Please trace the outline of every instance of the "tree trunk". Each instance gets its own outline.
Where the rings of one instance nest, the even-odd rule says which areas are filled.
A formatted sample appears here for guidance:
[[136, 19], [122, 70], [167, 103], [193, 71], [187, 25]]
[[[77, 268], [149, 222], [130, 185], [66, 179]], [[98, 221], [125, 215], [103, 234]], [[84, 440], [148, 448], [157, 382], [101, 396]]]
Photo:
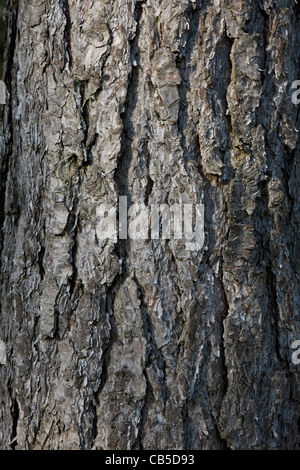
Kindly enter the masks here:
[[[299, 366], [292, 359], [292, 343], [300, 338], [300, 211], [299, 106], [292, 103], [292, 82], [298, 79], [300, 54], [300, 6], [293, 0], [53, 0], [8, 0], [6, 17], [8, 25], [5, 76], [8, 98], [4, 108], [1, 171], [2, 214], [1, 219], [0, 441], [2, 449], [299, 449], [300, 407]], [[127, 196], [128, 205], [142, 203], [147, 206], [182, 203], [204, 204], [205, 242], [199, 248], [187, 250], [183, 239], [102, 238], [99, 226], [99, 206], [117, 205], [119, 196]]]

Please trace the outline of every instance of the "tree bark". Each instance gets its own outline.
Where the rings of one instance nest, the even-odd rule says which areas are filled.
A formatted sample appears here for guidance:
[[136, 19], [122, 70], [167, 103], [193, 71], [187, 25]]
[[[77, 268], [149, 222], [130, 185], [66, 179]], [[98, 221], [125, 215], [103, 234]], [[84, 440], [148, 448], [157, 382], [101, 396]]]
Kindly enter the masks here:
[[[299, 449], [300, 408], [299, 365], [293, 364], [291, 344], [300, 338], [300, 276], [299, 107], [292, 102], [292, 83], [299, 77], [300, 43], [300, 6], [293, 0], [76, 0], [8, 0], [5, 80], [9, 96], [3, 117], [4, 136], [1, 147], [1, 285], [0, 446], [4, 449]], [[104, 204], [117, 204], [119, 196], [127, 196], [129, 203], [166, 204], [192, 200], [205, 205], [205, 242], [203, 248], [186, 253], [180, 240], [101, 240], [97, 228], [97, 209]]]

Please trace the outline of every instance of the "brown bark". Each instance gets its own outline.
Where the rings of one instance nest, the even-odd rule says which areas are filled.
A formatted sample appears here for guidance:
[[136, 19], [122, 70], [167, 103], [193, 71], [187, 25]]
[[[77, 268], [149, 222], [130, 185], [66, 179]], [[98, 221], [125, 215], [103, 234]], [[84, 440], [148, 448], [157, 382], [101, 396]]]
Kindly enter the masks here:
[[[0, 368], [0, 448], [33, 449], [299, 449], [299, 365], [293, 365], [291, 343], [300, 338], [299, 189], [299, 107], [291, 103], [292, 83], [299, 75], [299, 5], [293, 0], [103, 0], [7, 1], [8, 30], [5, 79], [10, 101], [4, 108], [1, 171], [2, 214], [1, 219], [1, 295], [0, 338], [5, 347]], [[97, 235], [97, 208], [103, 203], [117, 203], [119, 195], [127, 196], [130, 203], [173, 204], [180, 200], [205, 204], [205, 245], [187, 254], [179, 240], [103, 241]]]

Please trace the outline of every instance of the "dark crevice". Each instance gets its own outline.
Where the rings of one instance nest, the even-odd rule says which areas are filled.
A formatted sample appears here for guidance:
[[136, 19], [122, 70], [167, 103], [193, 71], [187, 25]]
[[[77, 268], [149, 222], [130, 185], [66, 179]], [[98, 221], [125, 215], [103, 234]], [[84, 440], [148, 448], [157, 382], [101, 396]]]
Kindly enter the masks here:
[[85, 432], [84, 431], [82, 424], [82, 422], [79, 422], [78, 424], [78, 428], [79, 444], [80, 450], [86, 450]]
[[[226, 26], [224, 35], [219, 42], [216, 48], [215, 64], [216, 68], [215, 73], [216, 77], [214, 89], [217, 90], [218, 95], [218, 99], [222, 105], [224, 123], [226, 123], [226, 128], [225, 132], [227, 136], [226, 142], [223, 143], [218, 149], [220, 153], [224, 166], [222, 174], [219, 178], [223, 184], [229, 183], [234, 178], [234, 171], [230, 163], [230, 151], [232, 147], [233, 129], [232, 120], [228, 100], [228, 91], [232, 78], [232, 72], [233, 68], [231, 56], [232, 50], [234, 43], [234, 39], [228, 36], [227, 29]], [[213, 110], [215, 107], [215, 116], [221, 113], [215, 106], [217, 100], [213, 99], [212, 104]]]
[[[13, 103], [14, 95], [13, 91], [14, 76], [16, 72], [14, 68], [14, 60], [18, 30], [17, 26], [18, 20], [18, 2], [16, 2], [15, 7], [11, 6], [10, 10], [7, 13], [7, 18], [8, 26], [6, 32], [10, 36], [6, 38], [7, 47], [5, 53], [4, 81], [9, 95], [9, 100], [6, 105], [2, 110], [4, 117], [2, 125], [2, 129], [5, 130], [4, 136], [5, 140], [4, 152], [1, 156], [0, 171], [0, 198], [1, 202], [0, 219], [0, 253], [2, 253], [4, 232], [2, 231], [5, 218], [5, 210], [6, 190], [10, 159], [13, 153], [14, 141], [13, 114]], [[0, 257], [0, 268], [1, 270], [2, 257]]]
[[146, 163], [148, 179], [146, 188], [145, 192], [145, 196], [144, 201], [145, 205], [148, 206], [150, 197], [152, 192], [154, 183], [150, 175], [150, 155], [148, 151], [148, 149], [147, 142], [146, 142], [143, 147], [142, 153], [146, 156]]
[[70, 295], [72, 295], [75, 289], [78, 277], [77, 257], [78, 247], [78, 235], [80, 228], [80, 219], [77, 213], [78, 205], [78, 201], [76, 197], [74, 204], [73, 209], [69, 217], [68, 223], [70, 227], [70, 233], [73, 237], [73, 241], [70, 250], [70, 263], [72, 267], [72, 275], [69, 279], [70, 291]]
[[213, 183], [215, 180], [214, 176], [206, 173], [203, 167], [200, 146], [198, 141], [197, 148], [197, 153], [199, 157], [198, 171], [204, 183], [204, 187], [203, 192], [204, 194], [203, 203], [205, 207], [204, 227], [205, 237], [206, 238], [204, 246], [207, 244], [207, 249], [203, 253], [202, 262], [210, 266], [210, 257], [214, 252], [216, 244], [216, 237], [212, 227], [214, 225], [213, 218], [214, 214], [216, 210], [215, 197], [215, 189]]
[[[223, 46], [219, 52], [221, 55], [224, 54], [224, 63], [223, 68], [228, 71], [225, 75], [220, 77], [223, 82], [223, 87], [220, 81], [219, 85], [221, 90], [223, 89], [221, 96], [221, 99], [224, 104], [225, 115], [227, 119], [228, 135], [228, 144], [226, 150], [230, 150], [231, 146], [232, 146], [231, 139], [233, 129], [232, 124], [232, 120], [229, 108], [228, 101], [228, 89], [232, 79], [232, 74], [233, 66], [231, 56], [232, 51], [234, 43], [234, 39], [229, 37], [227, 33], [227, 27], [225, 30], [225, 35], [222, 44]], [[222, 63], [219, 66], [220, 71], [222, 68]], [[227, 62], [227, 67], [225, 66]], [[219, 87], [216, 88], [219, 89]]]
[[[268, 189], [267, 187], [268, 181], [266, 180], [258, 184], [260, 190], [260, 194], [255, 211], [255, 222], [254, 226], [257, 243], [255, 255], [259, 262], [256, 267], [265, 271], [265, 275], [267, 302], [266, 318], [270, 323], [272, 334], [271, 338], [272, 338], [275, 354], [279, 364], [281, 364], [283, 368], [289, 368], [281, 356], [279, 338], [280, 332], [279, 323], [279, 308], [277, 298], [276, 276], [273, 271], [272, 266], [272, 260], [274, 256], [272, 252], [270, 233], [273, 225], [272, 215], [268, 206], [269, 204]], [[261, 307], [266, 310], [265, 304]]]
[[[226, 290], [224, 285], [223, 272], [223, 266], [221, 266], [220, 276], [218, 279], [222, 293], [223, 312], [222, 312], [220, 320], [220, 334], [219, 338], [220, 352], [220, 382], [221, 388], [220, 395], [221, 393], [220, 405], [219, 414], [220, 412], [224, 401], [225, 401], [227, 393], [229, 387], [228, 370], [226, 362], [225, 334], [225, 329], [224, 322], [229, 314], [229, 304], [227, 299]], [[227, 442], [225, 438], [223, 438], [221, 432], [217, 418], [212, 414], [213, 420], [215, 425], [216, 439], [220, 446], [221, 450], [230, 450], [230, 447]]]
[[267, 45], [268, 47], [269, 25], [269, 17], [267, 13], [266, 13], [264, 9], [260, 9], [263, 24], [261, 30], [262, 28], [261, 39], [260, 38], [261, 45], [260, 49], [261, 53], [261, 61], [260, 68], [262, 79], [262, 87], [264, 88], [266, 80], [267, 80], [268, 76], [268, 69], [267, 71], [268, 64]]
[[162, 391], [164, 400], [164, 406], [169, 398], [170, 393], [166, 385], [165, 380], [165, 374], [166, 366], [164, 358], [155, 341], [154, 328], [152, 323], [151, 318], [145, 298], [145, 294], [143, 288], [135, 276], [134, 275], [134, 280], [138, 288], [138, 296], [141, 302], [141, 310], [144, 328], [144, 336], [146, 340], [148, 349], [148, 353], [145, 366], [146, 368], [155, 360], [157, 366], [163, 373], [164, 379], [161, 380]]
[[60, 5], [64, 14], [65, 18], [64, 38], [65, 50], [66, 51], [65, 56], [65, 67], [68, 63], [71, 69], [72, 66], [72, 62], [73, 62], [72, 58], [71, 41], [71, 30], [72, 24], [70, 14], [69, 1], [67, 0], [60, 0]]
[[135, 442], [132, 447], [132, 450], [144, 450], [143, 445], [144, 429], [146, 421], [148, 416], [148, 412], [155, 400], [154, 397], [152, 387], [148, 379], [147, 374], [146, 372], [144, 375], [145, 376], [146, 384], [146, 391], [143, 406], [141, 410], [141, 414], [138, 431], [138, 435]]
[[269, 72], [270, 56], [271, 52], [268, 52], [270, 19], [262, 4], [256, 3], [255, 16], [252, 21], [252, 29], [260, 35], [259, 45], [259, 62], [261, 77], [262, 92], [259, 106], [256, 113], [256, 124], [265, 130], [265, 147], [267, 168], [265, 172], [265, 179], [257, 184], [261, 194], [257, 200], [255, 215], [255, 231], [257, 242], [257, 256], [260, 261], [257, 266], [264, 271], [267, 300], [267, 306], [263, 306], [271, 329], [271, 339], [279, 367], [283, 369], [289, 370], [288, 361], [282, 355], [280, 344], [280, 312], [277, 295], [277, 281], [272, 260], [278, 259], [277, 247], [272, 238], [272, 234], [275, 230], [276, 224], [276, 216], [280, 217], [284, 210], [283, 208], [270, 209], [270, 205], [268, 184], [272, 178], [279, 178], [283, 187], [287, 204], [285, 212], [285, 222], [287, 231], [291, 230], [294, 201], [290, 193], [289, 184], [293, 166], [294, 152], [285, 145], [278, 134], [278, 129], [272, 122], [274, 113], [278, 113], [277, 122], [283, 121], [280, 111], [275, 109], [274, 98], [277, 93], [276, 80], [273, 73]]
[[160, 27], [161, 17], [161, 13], [158, 13], [160, 14], [156, 17], [154, 25], [154, 43], [156, 47], [153, 47], [153, 49], [151, 59], [152, 59], [155, 53], [155, 49], [156, 50], [161, 48], [161, 34]]
[[91, 145], [88, 143], [89, 129], [90, 124], [89, 115], [89, 101], [88, 99], [85, 103], [83, 102], [84, 98], [84, 93], [83, 91], [82, 100], [82, 119], [83, 123], [84, 139], [84, 143], [85, 147], [89, 147]]
[[17, 439], [17, 429], [19, 417], [19, 407], [17, 399], [16, 398], [13, 400], [12, 409], [12, 425], [11, 444], [11, 449], [14, 450], [18, 444]]
[[45, 248], [44, 244], [42, 244], [38, 253], [38, 258], [37, 262], [39, 267], [39, 271], [41, 279], [41, 281], [43, 281], [45, 273], [45, 269], [43, 263], [43, 261], [45, 253]]
[[183, 429], [183, 446], [184, 450], [195, 450], [194, 441], [195, 428], [194, 424], [193, 419], [190, 418], [189, 413], [189, 408], [190, 402], [187, 401], [181, 409], [181, 414]]
[[281, 167], [282, 179], [282, 183], [289, 201], [289, 205], [288, 210], [289, 214], [289, 221], [290, 223], [293, 211], [294, 204], [294, 200], [291, 194], [290, 187], [290, 181], [297, 155], [299, 155], [300, 145], [300, 140], [298, 137], [297, 143], [294, 149], [289, 148], [286, 144], [283, 144], [284, 152], [286, 157], [284, 162], [284, 166]]
[[[170, 265], [171, 263], [170, 270], [171, 272], [173, 268], [176, 274], [177, 275], [173, 277], [174, 288], [176, 289], [176, 293], [178, 301], [179, 303], [183, 292], [180, 287], [180, 282], [176, 281], [176, 277], [179, 281], [180, 278], [180, 274], [178, 270], [178, 264], [175, 256], [173, 251], [171, 249]], [[179, 339], [181, 335], [187, 320], [184, 313], [182, 307], [178, 310], [177, 317], [175, 323], [178, 330], [178, 337]], [[180, 353], [181, 343], [179, 343], [179, 352], [178, 356], [180, 356]]]
[[[130, 54], [132, 63], [138, 64], [133, 66], [128, 78], [127, 95], [123, 107], [120, 111], [121, 118], [123, 123], [123, 129], [121, 137], [121, 147], [117, 163], [117, 168], [114, 176], [119, 192], [119, 196], [127, 196], [130, 204], [131, 198], [128, 177], [129, 169], [132, 158], [132, 148], [131, 148], [134, 132], [134, 127], [132, 121], [132, 116], [137, 103], [137, 92], [139, 73], [139, 56], [138, 41], [140, 29], [140, 23], [142, 12], [142, 3], [137, 1], [134, 17], [137, 24], [136, 33], [129, 41]], [[124, 284], [128, 275], [127, 259], [130, 251], [130, 240], [118, 239], [114, 249], [114, 253], [121, 262], [119, 272], [116, 276], [112, 284], [108, 289], [107, 296], [107, 306], [109, 310], [111, 329], [111, 334], [104, 349], [103, 356], [101, 383], [95, 394], [96, 403], [99, 404], [99, 397], [107, 381], [112, 348], [118, 337], [118, 333], [114, 317], [114, 304], [117, 293], [122, 285]]]
[[[83, 284], [81, 280], [77, 280], [76, 284], [72, 293], [70, 293], [70, 278], [68, 281], [68, 285], [66, 288], [66, 284], [63, 284], [60, 289], [55, 300], [54, 309], [53, 339], [60, 340], [65, 339], [66, 334], [70, 331], [70, 321], [72, 313], [77, 309], [80, 300], [84, 292], [84, 288]], [[63, 321], [60, 321], [63, 316]]]
[[140, 63], [140, 53], [138, 44], [140, 32], [140, 24], [143, 7], [143, 3], [137, 1], [136, 8], [134, 17], [137, 24], [135, 36], [129, 41], [129, 45], [132, 68], [128, 78], [128, 84], [127, 93], [124, 105], [120, 111], [121, 118], [123, 123], [123, 130], [121, 138], [121, 148], [117, 164], [117, 168], [115, 172], [115, 180], [117, 183], [120, 195], [128, 197], [128, 203], [131, 204], [131, 197], [128, 177], [129, 179], [129, 170], [132, 159], [132, 144], [135, 133], [134, 124], [132, 120], [134, 111], [136, 107], [138, 98], [138, 92], [137, 94], [141, 64]]
[[81, 166], [85, 167], [93, 164], [93, 156], [91, 150], [97, 143], [98, 135], [95, 131], [92, 134], [92, 128], [90, 128], [90, 116], [89, 114], [91, 97], [89, 100], [85, 100], [85, 86], [86, 86], [85, 82], [81, 82], [79, 87], [81, 98], [81, 117], [82, 127], [84, 135], [83, 144], [83, 150], [84, 160]]
[[[32, 450], [34, 449], [38, 439], [40, 430], [41, 428], [41, 419], [39, 418], [37, 422], [32, 421], [33, 431], [33, 436], [32, 441], [29, 445], [29, 449], [27, 450]], [[60, 432], [59, 433], [60, 435]]]
[[[227, 184], [235, 177], [235, 173], [230, 163], [230, 151], [232, 147], [233, 129], [232, 119], [228, 101], [228, 89], [233, 79], [232, 75], [233, 67], [231, 55], [234, 44], [234, 39], [229, 36], [227, 30], [227, 26], [225, 23], [225, 31], [216, 48], [215, 69], [215, 84], [214, 88], [218, 91], [218, 97], [222, 105], [224, 111], [223, 116], [226, 123], [227, 142], [223, 143], [224, 147], [219, 148], [223, 160], [224, 166], [220, 180], [223, 184]], [[220, 405], [219, 414], [221, 410], [228, 391], [229, 384], [228, 375], [228, 370], [226, 362], [225, 333], [225, 327], [224, 323], [229, 314], [229, 306], [224, 279], [224, 273], [223, 269], [224, 263], [224, 251], [222, 250], [220, 254], [220, 270], [218, 278], [215, 280], [219, 283], [222, 296], [222, 303], [223, 307], [221, 315], [219, 319], [220, 331], [219, 337], [220, 355], [219, 369], [221, 390]], [[230, 448], [225, 440], [222, 436], [217, 418], [212, 414], [217, 441], [222, 450], [229, 450]], [[230, 224], [230, 215], [228, 206], [226, 203], [226, 222]], [[224, 241], [228, 243], [229, 229]], [[214, 246], [209, 250], [213, 253]], [[215, 108], [215, 115], [219, 111]]]
[[100, 81], [98, 90], [97, 90], [93, 96], [95, 100], [96, 100], [103, 90], [103, 83], [107, 80], [105, 79], [110, 78], [104, 73], [105, 71], [106, 64], [111, 52], [111, 45], [113, 41], [113, 33], [108, 22], [105, 23], [105, 24], [108, 30], [109, 34], [108, 48], [102, 60], [100, 76]]
[[[69, 323], [71, 312], [75, 310], [77, 307], [79, 300], [83, 293], [83, 286], [82, 282], [78, 277], [77, 256], [79, 247], [78, 236], [81, 231], [79, 209], [79, 196], [82, 179], [78, 169], [79, 181], [74, 185], [70, 184], [70, 196], [73, 201], [72, 209], [70, 210], [65, 228], [61, 234], [56, 236], [63, 236], [67, 235], [72, 237], [69, 249], [69, 262], [72, 268], [72, 272], [68, 280], [68, 287], [64, 283], [61, 287], [56, 297], [54, 308], [53, 338], [57, 340], [62, 339], [62, 335], [66, 328], [60, 328], [60, 316], [63, 315], [67, 317], [67, 323]], [[65, 306], [62, 307], [65, 295], [69, 296]]]
[[[19, 2], [7, 2], [6, 21], [7, 26], [6, 30], [5, 45], [6, 43], [4, 73], [3, 78], [8, 94], [6, 96], [6, 105], [2, 106], [0, 119], [1, 127], [1, 136], [3, 140], [0, 151], [0, 199], [1, 203], [0, 216], [0, 270], [1, 276], [3, 279], [2, 259], [3, 261], [2, 253], [5, 233], [4, 228], [6, 213], [5, 209], [6, 205], [6, 193], [8, 181], [9, 166], [13, 157], [14, 147], [14, 135], [15, 131], [14, 126], [13, 107], [15, 78], [17, 71], [14, 66], [14, 60], [18, 35], [18, 24]], [[14, 369], [13, 364], [7, 371], [8, 377], [7, 386], [8, 394], [11, 400], [11, 418], [12, 430], [10, 438], [10, 447], [13, 451], [18, 444], [17, 437], [17, 431], [19, 416], [19, 407], [17, 399], [13, 398], [14, 394], [13, 389], [13, 381], [12, 374]], [[16, 213], [17, 219], [20, 214], [19, 205], [19, 201], [15, 201]], [[0, 313], [2, 310], [2, 299], [0, 299]], [[11, 357], [13, 357], [13, 344], [11, 350]]]
[[94, 393], [94, 397], [97, 405], [101, 404], [100, 403], [100, 395], [105, 386], [109, 376], [108, 371], [111, 358], [111, 354], [113, 346], [118, 338], [118, 333], [114, 317], [114, 303], [116, 294], [123, 282], [123, 280], [121, 277], [117, 276], [114, 281], [107, 294], [107, 300], [106, 304], [110, 320], [110, 337], [105, 339], [104, 341], [102, 357], [102, 366], [101, 379], [100, 384], [98, 388]]
[[94, 403], [92, 402], [90, 402], [90, 413], [92, 417], [91, 428], [91, 433], [90, 431], [91, 436], [90, 439], [91, 443], [90, 447], [92, 448], [94, 444], [97, 437], [98, 432], [97, 425], [97, 409]]
[[[140, 69], [140, 55], [138, 43], [140, 32], [140, 25], [144, 2], [136, 2], [134, 17], [136, 22], [136, 33], [129, 41], [129, 46], [131, 63], [137, 65], [133, 65], [128, 78], [127, 93], [124, 105], [120, 110], [120, 114], [123, 125], [123, 129], [121, 137], [121, 146], [114, 177], [118, 190], [119, 196], [127, 196], [127, 205], [131, 205], [132, 201], [129, 179], [129, 171], [133, 156], [132, 151], [132, 144], [135, 132], [133, 120], [133, 114], [137, 104], [138, 96], [137, 92], [138, 88]], [[115, 253], [122, 262], [121, 270], [115, 284], [120, 286], [125, 280], [128, 274], [127, 260], [131, 247], [129, 239], [118, 239], [115, 249]]]
[[[129, 171], [133, 156], [132, 151], [132, 144], [135, 133], [133, 118], [133, 114], [137, 104], [138, 96], [138, 87], [140, 71], [140, 53], [138, 44], [140, 33], [140, 26], [144, 2], [138, 1], [135, 6], [134, 18], [136, 22], [136, 32], [129, 40], [130, 57], [132, 65], [131, 71], [128, 77], [127, 93], [124, 104], [120, 110], [120, 115], [123, 125], [123, 129], [121, 137], [121, 147], [117, 162], [117, 167], [115, 171], [114, 177], [118, 190], [119, 196], [127, 196], [127, 205], [131, 205], [132, 201], [130, 184], [129, 179]], [[128, 272], [127, 260], [130, 252], [131, 246], [129, 239], [119, 239], [115, 246], [115, 253], [121, 262], [120, 272], [115, 280], [113, 289], [119, 288], [125, 282]], [[145, 150], [145, 144], [143, 150]]]
[[224, 284], [223, 273], [223, 269], [221, 266], [220, 283], [222, 291], [223, 302], [224, 308], [222, 317], [220, 321], [220, 327], [221, 331], [220, 336], [220, 351], [221, 369], [222, 391], [222, 401], [223, 401], [227, 393], [229, 383], [228, 380], [228, 372], [226, 363], [225, 346], [225, 333], [224, 322], [229, 314], [229, 305]]
[[81, 126], [83, 133], [83, 140], [82, 145], [83, 159], [82, 166], [85, 167], [93, 164], [93, 156], [91, 152], [91, 148], [95, 145], [97, 141], [98, 136], [95, 132], [92, 136], [90, 130], [90, 118], [89, 114], [90, 104], [90, 99], [86, 100], [85, 94], [87, 83], [86, 81], [75, 81], [74, 86], [75, 92], [78, 92], [80, 97], [80, 102], [76, 104], [79, 109], [80, 114]]
[[220, 450], [231, 450], [231, 448], [228, 444], [226, 440], [222, 438], [218, 423], [217, 422], [213, 415], [213, 419], [215, 427], [216, 439], [219, 444], [220, 448]]
[[96, 404], [92, 401], [90, 399], [84, 408], [84, 412], [81, 415], [81, 419], [78, 428], [78, 432], [80, 443], [80, 450], [91, 450], [97, 437], [98, 432], [97, 429], [97, 411]]
[[[198, 170], [204, 183], [204, 202], [206, 209], [205, 223], [209, 235], [210, 245], [208, 250], [203, 255], [203, 263], [209, 263], [209, 258], [214, 242], [211, 238], [211, 223], [207, 218], [207, 214], [213, 214], [215, 209], [213, 201], [214, 189], [213, 184], [217, 183], [219, 177], [206, 173], [202, 162], [199, 138], [197, 137], [191, 149], [187, 146], [185, 134], [188, 123], [188, 107], [187, 94], [190, 87], [190, 78], [193, 72], [189, 64], [194, 50], [202, 11], [197, 8], [192, 13], [190, 35], [176, 62], [180, 73], [182, 82], [178, 88], [180, 100], [178, 127], [181, 138], [181, 145], [185, 160], [197, 158], [199, 166]], [[217, 92], [217, 96], [222, 105], [222, 114], [221, 118], [227, 125], [228, 140], [219, 150], [223, 159], [225, 168], [220, 179], [222, 183], [227, 183], [234, 177], [234, 172], [230, 164], [229, 152], [232, 145], [231, 141], [232, 125], [227, 99], [227, 93], [232, 77], [231, 53], [234, 41], [226, 32], [219, 42], [215, 57], [215, 88]], [[221, 399], [221, 407], [228, 388], [228, 372], [225, 359], [224, 330], [223, 320], [228, 316], [229, 307], [223, 282], [223, 274], [222, 271], [220, 281], [223, 294], [224, 311], [220, 323], [220, 354], [219, 371], [222, 384]], [[184, 433], [184, 449], [193, 449], [194, 425], [192, 414], [192, 401], [190, 397], [181, 410]], [[226, 440], [222, 438], [217, 422], [214, 419], [216, 438], [221, 449], [229, 449]], [[215, 105], [215, 95], [211, 104], [215, 114], [219, 116], [220, 112]]]
[[61, 339], [59, 337], [59, 315], [60, 315], [59, 311], [55, 305], [54, 307], [54, 311], [53, 328], [53, 339], [57, 340]]
[[165, 382], [165, 374], [166, 366], [164, 358], [161, 352], [158, 348], [155, 340], [153, 327], [145, 298], [144, 290], [136, 276], [133, 277], [138, 289], [138, 296], [141, 303], [141, 311], [144, 329], [144, 336], [146, 340], [146, 360], [144, 368], [144, 374], [147, 386], [143, 407], [141, 411], [141, 416], [138, 433], [138, 437], [132, 449], [138, 448], [142, 450], [143, 448], [142, 441], [144, 433], [144, 426], [148, 415], [148, 411], [154, 401], [152, 387], [148, 379], [146, 369], [155, 363], [158, 369], [160, 369], [163, 373], [163, 378], [160, 378], [160, 383], [163, 397], [164, 407], [166, 407], [166, 403], [170, 396], [170, 392]]
[[179, 48], [179, 53], [176, 58], [176, 65], [181, 77], [181, 83], [178, 87], [178, 91], [180, 99], [180, 104], [178, 116], [178, 130], [180, 134], [181, 148], [182, 148], [184, 160], [190, 159], [195, 159], [195, 152], [191, 149], [187, 148], [185, 132], [188, 124], [188, 110], [189, 104], [187, 98], [187, 94], [190, 89], [190, 77], [194, 70], [191, 65], [191, 60], [195, 45], [199, 29], [200, 15], [203, 10], [200, 6], [189, 4], [189, 5], [186, 11], [186, 17], [189, 25], [189, 29], [186, 33], [182, 35], [181, 40], [182, 44]]
[[275, 345], [274, 345], [277, 358], [279, 362], [282, 362], [282, 358], [281, 356], [279, 339], [280, 329], [278, 324], [279, 316], [279, 309], [277, 301], [276, 277], [274, 274], [270, 265], [267, 265], [266, 269], [266, 273], [267, 279], [266, 278], [267, 285], [267, 289], [269, 302], [269, 312], [271, 315], [271, 323], [273, 331], [273, 335], [272, 335], [274, 339]]

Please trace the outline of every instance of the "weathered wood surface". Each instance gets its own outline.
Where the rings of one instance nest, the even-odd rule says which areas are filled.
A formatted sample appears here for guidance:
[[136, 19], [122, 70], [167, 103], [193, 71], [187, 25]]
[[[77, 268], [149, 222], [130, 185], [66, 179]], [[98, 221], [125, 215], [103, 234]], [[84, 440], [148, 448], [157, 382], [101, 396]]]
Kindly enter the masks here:
[[[300, 406], [299, 367], [291, 362], [291, 343], [300, 337], [300, 291], [299, 106], [292, 104], [292, 83], [299, 78], [300, 32], [300, 6], [293, 0], [114, 0], [8, 1], [8, 32], [5, 79], [10, 99], [4, 110], [1, 168], [2, 227], [0, 339], [5, 346], [0, 367], [0, 448], [10, 449], [299, 449]], [[205, 203], [205, 246], [187, 256], [178, 240], [102, 241], [97, 236], [97, 208], [103, 203], [116, 203], [120, 195], [126, 195], [131, 203], [171, 204], [180, 199]]]

